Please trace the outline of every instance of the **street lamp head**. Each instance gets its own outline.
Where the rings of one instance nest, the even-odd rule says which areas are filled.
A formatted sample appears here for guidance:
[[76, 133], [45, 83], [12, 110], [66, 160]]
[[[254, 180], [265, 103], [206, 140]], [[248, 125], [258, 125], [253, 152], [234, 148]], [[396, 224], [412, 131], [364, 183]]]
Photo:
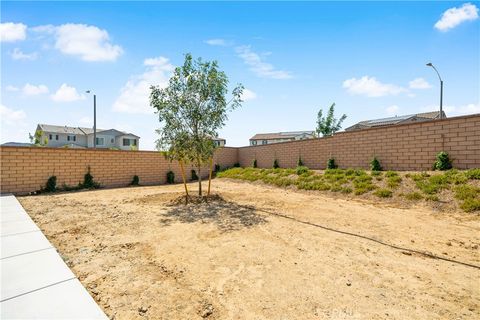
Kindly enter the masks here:
[[84, 92], [89, 93], [92, 91], [88, 90]]
[[426, 66], [433, 67], [433, 64], [429, 62], [429, 63], [426, 64]]

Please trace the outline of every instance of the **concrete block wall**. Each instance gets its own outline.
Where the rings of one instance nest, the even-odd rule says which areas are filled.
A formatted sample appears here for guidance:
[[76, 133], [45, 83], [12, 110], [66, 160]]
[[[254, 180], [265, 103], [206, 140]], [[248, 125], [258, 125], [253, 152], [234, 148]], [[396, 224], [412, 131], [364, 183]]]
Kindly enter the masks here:
[[[152, 185], [166, 183], [166, 173], [171, 170], [175, 173], [175, 180], [181, 182], [181, 173], [178, 163], [166, 160], [164, 156], [158, 152], [148, 151], [133, 151], [56, 148], [30, 147], [0, 147], [0, 192], [5, 193], [23, 194], [38, 190], [45, 185], [48, 178], [53, 175], [57, 176], [57, 186], [61, 186], [65, 183], [74, 186], [83, 180], [84, 175], [89, 167], [95, 180], [105, 187], [113, 187], [126, 186], [131, 182], [134, 175], [139, 175], [141, 185]], [[217, 150], [213, 161], [224, 167], [230, 167], [238, 161], [238, 149], [225, 147]], [[208, 177], [208, 168], [204, 167], [201, 172], [203, 177]], [[186, 166], [187, 179], [191, 177], [191, 166]]]
[[328, 159], [333, 156], [340, 168], [369, 168], [369, 164], [374, 155], [378, 158], [385, 169], [398, 170], [430, 170], [438, 152], [447, 151], [453, 159], [454, 167], [461, 169], [476, 168], [480, 167], [480, 114], [425, 122], [421, 122], [355, 131], [338, 133], [333, 136], [315, 139], [287, 142], [268, 145], [242, 147], [237, 151], [241, 167], [252, 166], [253, 159], [257, 159], [257, 165], [261, 168], [271, 168], [275, 158], [281, 167], [295, 167], [300, 155], [305, 165], [313, 169], [325, 169]]

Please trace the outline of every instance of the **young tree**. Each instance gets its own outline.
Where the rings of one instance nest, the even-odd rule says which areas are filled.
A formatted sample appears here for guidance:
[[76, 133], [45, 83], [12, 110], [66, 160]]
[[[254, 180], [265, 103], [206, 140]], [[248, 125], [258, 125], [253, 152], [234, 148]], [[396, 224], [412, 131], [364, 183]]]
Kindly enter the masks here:
[[30, 142], [36, 146], [44, 146], [48, 145], [48, 139], [46, 136], [42, 142], [43, 131], [41, 130], [36, 130], [34, 135], [31, 135], [29, 132], [29, 138]]
[[333, 103], [329, 109], [326, 117], [323, 117], [322, 109], [319, 110], [317, 117], [317, 125], [316, 132], [319, 137], [320, 135], [324, 136], [334, 135], [333, 134], [341, 129], [341, 125], [344, 120], [348, 117], [344, 114], [337, 120], [334, 116], [334, 111], [335, 103]]
[[228, 92], [228, 79], [225, 73], [219, 70], [217, 61], [204, 61], [200, 59], [194, 60], [191, 54], [186, 54], [183, 66], [176, 67], [167, 87], [151, 86], [150, 103], [158, 115], [163, 128], [157, 131], [160, 135], [159, 146], [164, 147], [178, 155], [179, 159], [193, 163], [197, 170], [199, 178], [199, 195], [202, 195], [201, 167], [212, 158], [216, 147], [211, 138], [218, 136], [218, 131], [225, 123], [228, 118], [227, 113], [241, 105], [242, 99], [243, 86], [239, 84], [233, 89], [231, 99], [227, 101], [226, 96]]

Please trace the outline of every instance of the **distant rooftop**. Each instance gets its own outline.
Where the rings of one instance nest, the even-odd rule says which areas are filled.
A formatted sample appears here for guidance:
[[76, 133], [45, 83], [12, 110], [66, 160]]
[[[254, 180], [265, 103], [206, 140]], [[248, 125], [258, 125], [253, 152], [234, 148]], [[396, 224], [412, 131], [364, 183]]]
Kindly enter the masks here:
[[[418, 121], [427, 121], [441, 118], [440, 117], [440, 111], [432, 111], [434, 112], [429, 112], [414, 114], [398, 116], [376, 119], [361, 121], [356, 124], [345, 129], [345, 131], [357, 130], [375, 127], [381, 126], [394, 125], [402, 123]], [[444, 112], [443, 113], [443, 118], [447, 118]]]
[[306, 134], [307, 135], [313, 135], [315, 131], [290, 131], [292, 132], [287, 132], [267, 133], [255, 134], [254, 136], [249, 139], [252, 140], [261, 140], [259, 139], [266, 140], [285, 139], [294, 138], [300, 135]]
[[[54, 125], [42, 124], [38, 124], [42, 131], [47, 132], [59, 133], [72, 134], [84, 134], [86, 135], [93, 134], [93, 128], [81, 127], [62, 126]], [[119, 132], [119, 134], [136, 136], [135, 134], [130, 133], [114, 129], [101, 129], [97, 128], [96, 132], [99, 133], [104, 131], [108, 131], [113, 130]]]

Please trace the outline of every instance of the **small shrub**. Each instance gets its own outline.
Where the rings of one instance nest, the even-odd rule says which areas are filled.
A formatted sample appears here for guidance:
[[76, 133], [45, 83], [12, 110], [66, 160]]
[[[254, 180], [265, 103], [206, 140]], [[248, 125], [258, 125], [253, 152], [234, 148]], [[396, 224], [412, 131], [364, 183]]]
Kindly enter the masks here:
[[49, 177], [46, 183], [45, 187], [45, 191], [50, 192], [55, 192], [57, 190], [56, 185], [57, 181], [57, 177], [56, 176], [53, 176]]
[[389, 188], [395, 188], [399, 186], [402, 179], [400, 176], [396, 175], [395, 176], [391, 176], [387, 178], [387, 184]]
[[455, 188], [455, 198], [461, 200], [473, 199], [479, 197], [480, 197], [480, 188], [470, 185], [460, 185]]
[[253, 168], [257, 168], [257, 160], [255, 159], [254, 158], [252, 166]]
[[480, 199], [474, 199], [470, 198], [466, 200], [460, 205], [460, 208], [466, 212], [480, 211]]
[[236, 162], [237, 163], [234, 163], [233, 167], [237, 167], [236, 168], [240, 167], [240, 163]]
[[373, 176], [377, 177], [382, 176], [382, 172], [380, 171], [371, 171], [371, 176]]
[[297, 166], [296, 170], [296, 174], [299, 175], [301, 175], [308, 172], [309, 170], [309, 168], [305, 166]]
[[431, 195], [427, 195], [425, 198], [426, 200], [435, 202], [439, 201], [439, 197], [436, 195], [429, 194]]
[[405, 195], [405, 197], [406, 199], [411, 200], [419, 200], [423, 198], [423, 196], [418, 192], [412, 192]]
[[350, 176], [355, 175], [355, 170], [350, 168], [345, 170], [345, 174], [346, 176]]
[[83, 183], [80, 184], [82, 188], [91, 189], [96, 189], [100, 187], [100, 184], [94, 181], [94, 179], [90, 172], [90, 167], [88, 167], [87, 172], [84, 176], [84, 180]]
[[347, 194], [352, 193], [353, 189], [352, 191], [352, 188], [348, 187], [343, 187], [341, 191], [341, 193], [343, 193]]
[[195, 170], [192, 169], [191, 172], [191, 180], [194, 181], [198, 180], [198, 177]]
[[275, 159], [273, 163], [273, 168], [276, 169], [280, 167], [277, 159]]
[[140, 185], [139, 184], [139, 179], [138, 175], [134, 175], [132, 181], [131, 180], [131, 185], [136, 186]]
[[214, 172], [216, 172], [216, 173], [221, 171], [221, 168], [219, 164], [215, 164], [214, 168]]
[[398, 173], [394, 171], [390, 171], [390, 170], [386, 172], [385, 175], [387, 177], [397, 177], [398, 175]]
[[383, 198], [392, 197], [392, 191], [388, 189], [379, 189], [374, 192], [374, 194], [377, 196]]
[[465, 176], [469, 179], [475, 179], [480, 180], [480, 168], [474, 168], [476, 169], [472, 169], [465, 171]]
[[440, 152], [436, 155], [436, 160], [433, 166], [433, 169], [436, 170], [447, 170], [452, 168], [452, 164], [450, 159], [448, 153], [444, 151]]
[[379, 161], [375, 156], [370, 163], [370, 167], [372, 171], [382, 171], [382, 169], [381, 165]]
[[330, 158], [329, 160], [328, 158], [327, 164], [327, 168], [330, 169], [336, 169], [338, 167], [336, 163], [335, 164], [335, 160], [334, 158]]
[[375, 189], [376, 187], [371, 182], [367, 181], [354, 181], [354, 185], [355, 189], [354, 193], [357, 195], [360, 195], [368, 192]]
[[297, 162], [297, 167], [301, 167], [304, 166], [301, 156], [299, 156], [299, 158]]
[[168, 171], [166, 175], [166, 179], [168, 184], [173, 184], [175, 181], [175, 175], [173, 171]]

